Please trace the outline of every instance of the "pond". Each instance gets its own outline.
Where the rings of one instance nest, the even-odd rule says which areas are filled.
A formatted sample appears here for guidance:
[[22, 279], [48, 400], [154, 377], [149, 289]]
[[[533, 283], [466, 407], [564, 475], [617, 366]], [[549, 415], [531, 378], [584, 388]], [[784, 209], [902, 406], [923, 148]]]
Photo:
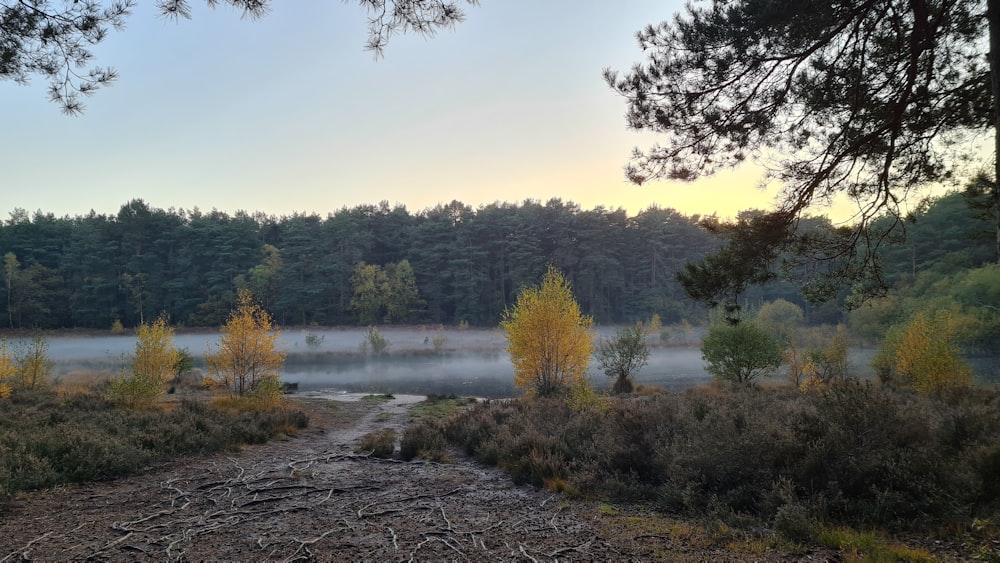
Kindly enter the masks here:
[[[498, 329], [468, 329], [421, 327], [380, 329], [389, 344], [387, 352], [377, 357], [361, 353], [365, 328], [325, 328], [285, 330], [280, 336], [279, 347], [288, 354], [282, 376], [283, 381], [297, 383], [300, 392], [362, 392], [427, 394], [431, 393], [489, 397], [508, 397], [520, 394], [513, 384], [513, 368], [506, 352], [504, 334]], [[101, 336], [56, 335], [47, 337], [56, 377], [83, 371], [118, 373], [127, 363], [127, 356], [133, 352], [135, 340], [133, 335]], [[712, 378], [706, 371], [696, 342], [686, 346], [653, 347], [648, 362], [637, 378], [637, 383], [677, 390], [708, 382]], [[186, 332], [175, 336], [174, 345], [186, 349], [195, 359], [196, 365], [203, 367], [205, 354], [218, 338], [218, 332]], [[869, 361], [874, 351], [869, 349], [851, 350], [852, 371], [863, 377], [872, 377]], [[597, 388], [607, 388], [609, 381], [592, 361], [589, 375]], [[982, 372], [995, 372], [994, 363], [987, 361], [977, 368]], [[612, 335], [616, 327], [601, 327], [601, 336]]]

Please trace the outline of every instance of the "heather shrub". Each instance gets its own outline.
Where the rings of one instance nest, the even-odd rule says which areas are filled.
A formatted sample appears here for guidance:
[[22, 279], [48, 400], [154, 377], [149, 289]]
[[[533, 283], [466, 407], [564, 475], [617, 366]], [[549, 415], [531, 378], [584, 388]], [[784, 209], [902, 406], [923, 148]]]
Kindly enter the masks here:
[[396, 432], [391, 428], [384, 428], [367, 433], [362, 437], [359, 444], [355, 450], [355, 453], [368, 454], [378, 458], [390, 458], [395, 450]]
[[303, 412], [286, 408], [276, 408], [265, 411], [245, 412], [213, 408], [196, 401], [183, 401], [169, 412], [153, 409], [139, 411], [118, 409], [108, 397], [105, 386], [61, 398], [53, 389], [39, 388], [15, 391], [0, 413], [0, 504], [13, 493], [61, 484], [108, 478], [138, 472], [153, 464], [184, 456], [223, 451], [248, 443], [260, 443], [279, 433], [289, 433], [306, 426], [309, 420]]
[[707, 388], [651, 395], [634, 395], [609, 401], [605, 409], [574, 411], [562, 399], [539, 399], [482, 403], [445, 421], [442, 434], [484, 463], [495, 464], [509, 472], [515, 481], [549, 486], [560, 482], [583, 494], [640, 502], [665, 509], [739, 517], [749, 516], [770, 522], [792, 539], [803, 537], [819, 522], [839, 522], [853, 525], [905, 528], [996, 514], [1000, 500], [996, 476], [1000, 467], [1000, 393], [981, 389], [977, 392], [956, 390], [940, 399], [848, 379], [803, 394], [794, 388]]
[[498, 427], [506, 422], [514, 413], [515, 409], [522, 405], [522, 401], [508, 400], [484, 402], [480, 408], [474, 407], [463, 411], [450, 418], [444, 426], [443, 431], [446, 438], [450, 441], [462, 447], [466, 455], [474, 455], [486, 463], [496, 465], [496, 458], [491, 459], [482, 447], [489, 438], [495, 434]]
[[409, 461], [418, 456], [430, 461], [447, 461], [446, 443], [441, 422], [432, 418], [428, 418], [406, 428], [400, 442], [400, 456], [402, 460]]

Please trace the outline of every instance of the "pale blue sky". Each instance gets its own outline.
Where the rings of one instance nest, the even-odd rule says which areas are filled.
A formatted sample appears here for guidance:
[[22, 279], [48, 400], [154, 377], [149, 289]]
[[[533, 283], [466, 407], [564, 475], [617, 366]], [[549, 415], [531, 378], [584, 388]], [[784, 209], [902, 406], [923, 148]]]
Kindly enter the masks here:
[[142, 198], [155, 207], [260, 211], [277, 215], [303, 212], [324, 214], [362, 203], [402, 203], [412, 212], [456, 199], [471, 205], [560, 197], [588, 209], [601, 205], [636, 213], [653, 204], [689, 213], [733, 215], [742, 208], [769, 206], [777, 190], [759, 191], [753, 170], [728, 173], [694, 184], [658, 182], [640, 188], [626, 183], [621, 169], [634, 145], [648, 146], [655, 138], [625, 130], [625, 103], [602, 82], [602, 67], [625, 70], [642, 57], [633, 35], [643, 26], [669, 18], [684, 5], [681, 0], [483, 0], [480, 6], [467, 8], [467, 21], [431, 39], [396, 35], [379, 61], [363, 49], [367, 34], [364, 14], [355, 4], [329, 0], [279, 1], [262, 21], [244, 21], [230, 9], [211, 10], [196, 0], [193, 20], [174, 23], [157, 17], [152, 1], [141, 0], [125, 31], [112, 33], [95, 51], [98, 64], [115, 66], [121, 78], [89, 99], [83, 116], [67, 117], [45, 97], [45, 82], [36, 78], [29, 88], [0, 81], [0, 220], [15, 207], [67, 215], [114, 212], [130, 198]]

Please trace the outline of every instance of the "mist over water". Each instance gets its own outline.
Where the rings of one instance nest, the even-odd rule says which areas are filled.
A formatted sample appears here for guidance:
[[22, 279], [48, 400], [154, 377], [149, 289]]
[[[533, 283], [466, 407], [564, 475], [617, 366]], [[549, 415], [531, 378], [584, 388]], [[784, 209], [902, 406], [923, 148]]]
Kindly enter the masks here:
[[[513, 367], [505, 350], [506, 342], [500, 329], [468, 329], [421, 327], [379, 329], [390, 344], [386, 353], [380, 356], [364, 355], [361, 350], [366, 328], [284, 329], [279, 339], [279, 348], [287, 354], [281, 380], [298, 384], [300, 392], [338, 393], [345, 392], [419, 394], [450, 394], [486, 397], [509, 397], [521, 394], [513, 385]], [[56, 377], [76, 371], [106, 371], [117, 373], [128, 363], [127, 356], [134, 352], [134, 335], [104, 336], [58, 336], [47, 337]], [[696, 345], [685, 347], [652, 347], [649, 360], [636, 379], [640, 384], [678, 390], [709, 382], [711, 376], [705, 371], [700, 349]], [[204, 368], [204, 355], [220, 336], [217, 332], [175, 334], [174, 344], [190, 352], [198, 367]], [[864, 377], [873, 376], [869, 364], [873, 349], [851, 350], [852, 373]], [[592, 362], [588, 374], [598, 389], [608, 388], [610, 380], [599, 371], [596, 362]], [[598, 331], [601, 338], [614, 334], [617, 327], [601, 327]], [[987, 377], [996, 382], [996, 373]]]
[[[521, 394], [513, 385], [513, 367], [505, 350], [506, 342], [501, 329], [467, 329], [426, 327], [388, 328], [379, 329], [390, 344], [386, 353], [376, 356], [363, 354], [361, 348], [367, 330], [363, 328], [324, 328], [283, 330], [279, 338], [279, 349], [287, 353], [281, 380], [298, 384], [300, 392], [358, 392], [473, 395], [483, 397], [509, 397]], [[127, 365], [127, 356], [134, 352], [134, 335], [104, 336], [54, 336], [48, 338], [50, 357], [54, 360], [56, 376], [82, 370], [104, 370], [116, 373]], [[639, 383], [675, 389], [681, 389], [710, 380], [697, 348], [652, 348], [649, 362], [637, 379]], [[174, 345], [186, 349], [194, 358], [197, 366], [203, 368], [205, 354], [220, 336], [217, 332], [176, 334]], [[594, 362], [589, 374], [596, 387], [607, 388], [610, 380], [600, 372]], [[616, 327], [603, 327], [597, 331], [603, 337], [614, 333]]]

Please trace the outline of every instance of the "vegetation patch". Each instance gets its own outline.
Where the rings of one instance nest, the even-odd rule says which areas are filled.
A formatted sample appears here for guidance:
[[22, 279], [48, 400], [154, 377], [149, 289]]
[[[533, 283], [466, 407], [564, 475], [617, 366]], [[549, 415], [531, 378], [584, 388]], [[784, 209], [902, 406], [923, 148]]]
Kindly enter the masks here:
[[619, 508], [604, 504], [599, 508], [597, 517], [604, 533], [626, 544], [634, 546], [638, 554], [662, 561], [688, 560], [683, 554], [719, 552], [720, 557], [754, 560], [768, 553], [801, 554], [801, 548], [775, 535], [761, 530], [747, 531], [731, 527], [717, 520], [678, 519], [664, 514], [629, 506]]
[[449, 440], [483, 462], [508, 470], [515, 481], [543, 486], [562, 482], [581, 494], [619, 501], [641, 502], [662, 511], [712, 516], [733, 525], [764, 523], [779, 529], [793, 539], [809, 539], [818, 523], [898, 530], [931, 529], [952, 522], [967, 522], [970, 516], [988, 519], [1000, 513], [1000, 496], [995, 485], [1000, 437], [1000, 392], [980, 389], [956, 389], [945, 396], [882, 388], [852, 379], [803, 392], [790, 388], [729, 388], [725, 386], [651, 395], [633, 395], [607, 402], [603, 409], [575, 410], [557, 398], [484, 402], [435, 425], [417, 424], [425, 442], [437, 426]]
[[387, 393], [382, 394], [372, 394], [366, 395], [361, 398], [361, 402], [367, 404], [382, 404], [395, 399], [394, 395]]
[[427, 399], [418, 403], [411, 408], [409, 412], [411, 419], [416, 422], [426, 418], [443, 419], [447, 418], [476, 403], [476, 399], [468, 397], [458, 397], [454, 395], [436, 395], [432, 394], [427, 396]]
[[886, 539], [883, 535], [873, 531], [860, 532], [846, 527], [837, 527], [833, 528], [824, 528], [817, 531], [815, 538], [821, 545], [839, 550], [843, 553], [845, 561], [873, 561], [890, 563], [897, 562], [929, 563], [939, 560], [925, 550], [908, 547]]
[[449, 460], [446, 448], [446, 440], [444, 436], [443, 423], [433, 418], [427, 418], [421, 422], [410, 426], [405, 430], [400, 443], [400, 457], [405, 461], [409, 461], [417, 457], [430, 461], [445, 462]]
[[117, 408], [103, 389], [60, 395], [54, 389], [15, 390], [0, 412], [0, 503], [6, 504], [15, 493], [62, 484], [110, 478], [139, 472], [153, 464], [192, 455], [232, 450], [246, 444], [262, 443], [280, 433], [289, 433], [307, 427], [308, 417], [301, 411], [283, 405], [260, 411], [215, 408], [202, 402], [184, 400], [168, 411], [159, 409], [131, 410]]
[[364, 435], [354, 453], [368, 454], [378, 458], [390, 458], [395, 451], [396, 433], [392, 428], [383, 428]]

